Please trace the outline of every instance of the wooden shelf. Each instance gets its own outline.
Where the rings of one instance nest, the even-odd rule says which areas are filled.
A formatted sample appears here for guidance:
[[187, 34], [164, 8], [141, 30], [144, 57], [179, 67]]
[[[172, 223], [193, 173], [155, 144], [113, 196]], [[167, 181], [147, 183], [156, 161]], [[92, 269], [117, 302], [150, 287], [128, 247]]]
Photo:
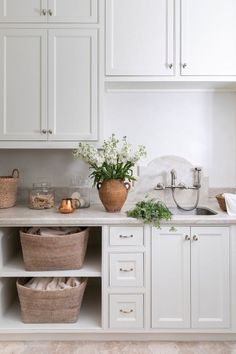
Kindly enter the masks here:
[[23, 259], [21, 254], [17, 255], [17, 257], [10, 259], [0, 270], [0, 277], [4, 278], [5, 277], [30, 277], [39, 276], [50, 277], [54, 276], [63, 277], [71, 276], [82, 277], [101, 277], [101, 258], [100, 251], [96, 249], [92, 251], [89, 250], [85, 258], [85, 261], [82, 269], [78, 270], [68, 270], [46, 271], [25, 271]]
[[0, 319], [0, 334], [3, 333], [71, 333], [88, 332], [92, 331], [93, 333], [102, 329], [101, 324], [101, 298], [100, 281], [96, 281], [97, 285], [98, 286], [94, 286], [94, 281], [91, 287], [89, 283], [85, 292], [80, 314], [78, 321], [76, 323], [68, 324], [26, 324], [21, 321], [20, 308], [18, 298], [16, 301], [3, 315]]

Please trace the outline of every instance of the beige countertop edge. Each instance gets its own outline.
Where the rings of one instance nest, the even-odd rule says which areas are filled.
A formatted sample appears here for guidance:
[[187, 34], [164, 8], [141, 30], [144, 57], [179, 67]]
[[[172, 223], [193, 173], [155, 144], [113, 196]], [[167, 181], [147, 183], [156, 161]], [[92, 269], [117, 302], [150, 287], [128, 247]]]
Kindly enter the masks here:
[[[0, 227], [6, 227], [13, 226], [11, 227], [26, 226], [59, 226], [82, 225], [91, 226], [114, 225], [143, 225], [142, 221], [127, 217], [125, 211], [132, 208], [133, 204], [126, 204], [122, 212], [116, 213], [110, 213], [106, 212], [101, 204], [93, 204], [90, 208], [78, 210], [71, 214], [60, 214], [56, 209], [44, 210], [32, 210], [24, 205], [18, 205], [12, 208], [6, 209], [0, 209]], [[172, 220], [166, 222], [162, 222], [162, 225], [196, 225], [223, 225], [236, 224], [236, 216], [230, 216], [226, 213], [221, 211], [217, 203], [213, 200], [209, 200], [208, 202], [200, 205], [212, 209], [217, 212], [217, 215], [207, 216], [181, 215], [172, 216]]]

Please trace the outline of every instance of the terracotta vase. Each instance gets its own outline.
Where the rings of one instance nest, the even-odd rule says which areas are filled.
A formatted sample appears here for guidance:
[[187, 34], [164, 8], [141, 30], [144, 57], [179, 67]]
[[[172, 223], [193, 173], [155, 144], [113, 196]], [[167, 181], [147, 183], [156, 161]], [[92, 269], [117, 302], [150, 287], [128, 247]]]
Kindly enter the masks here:
[[97, 186], [99, 193], [99, 195], [100, 199], [104, 206], [107, 212], [119, 212], [124, 204], [127, 198], [128, 192], [130, 188], [130, 183], [119, 180], [112, 179], [110, 180], [106, 180], [101, 183], [98, 183]]

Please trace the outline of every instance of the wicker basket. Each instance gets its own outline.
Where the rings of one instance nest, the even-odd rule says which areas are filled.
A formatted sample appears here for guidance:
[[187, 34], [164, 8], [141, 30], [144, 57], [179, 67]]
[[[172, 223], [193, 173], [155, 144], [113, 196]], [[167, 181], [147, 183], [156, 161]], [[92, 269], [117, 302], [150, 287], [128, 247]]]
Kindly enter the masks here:
[[15, 168], [12, 172], [12, 176], [4, 176], [0, 177], [0, 209], [13, 207], [16, 203], [17, 192], [17, 188], [19, 177], [19, 170]]
[[33, 235], [23, 231], [20, 231], [20, 237], [25, 267], [26, 270], [31, 271], [63, 270], [76, 269], [80, 269], [83, 265], [86, 252], [89, 234], [89, 228], [84, 228], [80, 232], [68, 235], [52, 236]]
[[215, 196], [217, 197], [216, 198], [220, 207], [222, 211], [227, 211], [227, 209], [224, 195], [220, 194]]
[[79, 287], [65, 289], [59, 290], [45, 291], [28, 288], [23, 285], [30, 279], [28, 278], [19, 278], [16, 283], [21, 309], [21, 318], [24, 323], [73, 323], [77, 321], [79, 316], [81, 306], [85, 289], [87, 284], [87, 280], [85, 277]]

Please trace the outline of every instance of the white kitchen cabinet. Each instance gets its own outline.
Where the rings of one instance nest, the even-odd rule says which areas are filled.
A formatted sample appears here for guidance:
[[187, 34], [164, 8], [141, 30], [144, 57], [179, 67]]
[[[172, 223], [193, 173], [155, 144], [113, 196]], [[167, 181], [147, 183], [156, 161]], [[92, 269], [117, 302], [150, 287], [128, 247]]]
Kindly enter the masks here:
[[42, 132], [47, 129], [47, 108], [46, 104], [47, 98], [47, 31], [42, 29], [2, 29], [0, 32], [0, 124], [0, 140], [46, 140], [46, 135]]
[[47, 22], [47, 0], [0, 0], [0, 22]]
[[230, 291], [229, 276], [229, 229], [226, 227], [193, 227], [191, 230], [192, 237], [191, 248], [191, 303], [192, 307], [191, 316], [192, 328], [225, 328], [229, 327]]
[[28, 22], [33, 23], [37, 22], [44, 23], [50, 22], [65, 23], [97, 23], [98, 17], [98, 0], [28, 0], [0, 0], [0, 22]]
[[97, 39], [97, 30], [87, 29], [56, 29], [54, 30], [49, 30], [49, 58], [48, 83], [49, 89], [48, 112], [49, 112], [48, 121], [49, 140], [69, 141], [84, 140], [97, 140], [97, 120], [98, 100], [97, 96], [98, 92], [97, 85], [98, 70]]
[[236, 75], [236, 23], [235, 19], [236, 11], [236, 0], [181, 0], [181, 75], [202, 76], [219, 76]]
[[152, 328], [196, 328], [200, 329], [207, 328], [215, 329], [224, 328], [229, 328], [230, 324], [229, 314], [230, 304], [230, 297], [229, 290], [230, 286], [229, 273], [229, 229], [226, 227], [199, 227], [170, 229], [164, 226], [161, 230], [153, 229], [152, 238]]
[[1, 29], [0, 34], [0, 79], [1, 83], [0, 90], [0, 139], [7, 141], [39, 141], [43, 140], [56, 141], [97, 140], [98, 100], [98, 66], [97, 29], [91, 29], [18, 29]]
[[163, 227], [159, 230], [153, 227], [152, 234], [152, 328], [190, 328], [190, 240], [190, 231], [189, 227], [181, 227], [174, 231], [169, 227]]
[[68, 22], [89, 23], [97, 23], [97, 17], [98, 13], [97, 4], [98, 0], [48, 0], [48, 16], [49, 14], [48, 21], [51, 22]]
[[134, 76], [153, 75], [162, 76], [174, 74], [174, 60], [173, 56], [174, 46], [174, 0], [106, 0], [106, 75], [129, 75]]

